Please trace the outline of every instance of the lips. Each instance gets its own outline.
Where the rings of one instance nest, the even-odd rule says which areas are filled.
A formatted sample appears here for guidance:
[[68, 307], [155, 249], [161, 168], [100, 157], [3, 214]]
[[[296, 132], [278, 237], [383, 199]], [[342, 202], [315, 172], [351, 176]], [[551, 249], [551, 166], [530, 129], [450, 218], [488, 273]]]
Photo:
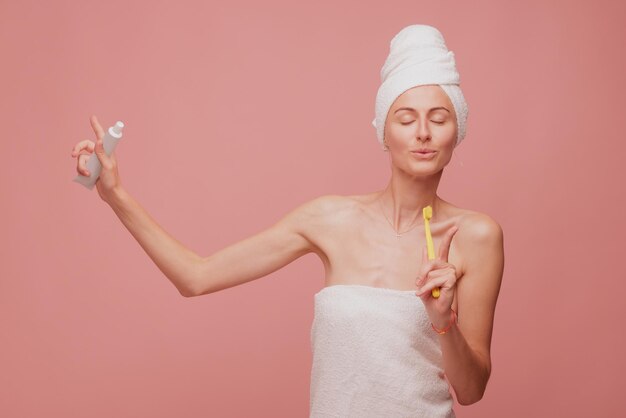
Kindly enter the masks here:
[[419, 159], [432, 159], [436, 153], [436, 151], [432, 150], [425, 151], [421, 151], [417, 150], [419, 151], [411, 151], [411, 154], [415, 157]]

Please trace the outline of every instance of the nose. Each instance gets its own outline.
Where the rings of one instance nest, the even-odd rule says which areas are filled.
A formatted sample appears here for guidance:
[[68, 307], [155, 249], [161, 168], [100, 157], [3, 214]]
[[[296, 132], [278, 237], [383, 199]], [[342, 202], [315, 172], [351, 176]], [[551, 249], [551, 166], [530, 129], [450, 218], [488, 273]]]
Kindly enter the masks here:
[[427, 123], [422, 123], [418, 125], [417, 134], [417, 139], [420, 141], [430, 140], [431, 139], [431, 135]]

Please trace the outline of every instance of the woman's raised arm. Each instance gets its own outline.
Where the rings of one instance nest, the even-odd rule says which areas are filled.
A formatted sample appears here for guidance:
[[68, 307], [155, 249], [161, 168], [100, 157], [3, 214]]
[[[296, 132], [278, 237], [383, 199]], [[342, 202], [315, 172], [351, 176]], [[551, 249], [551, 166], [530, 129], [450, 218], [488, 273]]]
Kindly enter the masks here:
[[101, 164], [102, 168], [96, 183], [98, 194], [102, 200], [108, 203], [129, 231], [159, 268], [174, 285], [183, 296], [190, 296], [189, 289], [190, 271], [195, 271], [200, 264], [200, 257], [171, 236], [155, 222], [145, 209], [129, 194], [123, 188], [119, 174], [115, 151], [110, 156], [106, 154], [103, 145], [104, 130], [98, 121], [95, 115], [91, 115], [90, 122], [96, 138], [95, 142], [87, 139], [78, 142], [72, 149], [71, 156], [77, 158], [76, 169], [78, 173], [86, 176], [90, 175], [86, 163], [91, 155], [96, 155]]
[[210, 293], [250, 281], [268, 274], [309, 252], [314, 251], [315, 247], [306, 237], [309, 231], [323, 221], [322, 211], [328, 209], [327, 198], [323, 195], [297, 207], [268, 229], [223, 249], [207, 257], [201, 257], [168, 234], [150, 215], [122, 186], [119, 174], [115, 152], [108, 157], [104, 150], [102, 141], [104, 131], [93, 114], [90, 120], [96, 137], [96, 141], [82, 140], [72, 148], [72, 156], [77, 158], [77, 172], [84, 175], [89, 175], [86, 166], [87, 159], [93, 154], [97, 155], [102, 166], [102, 170], [96, 184], [100, 198], [108, 203], [125, 226], [153, 261], [178, 290], [180, 294], [187, 297]]
[[131, 234], [157, 266], [178, 290], [180, 294], [186, 297], [193, 296], [190, 287], [201, 262], [201, 257], [181, 243], [164, 230], [134, 198], [122, 188], [120, 187], [110, 193], [106, 200], [110, 206]]
[[269, 228], [220, 250], [209, 256], [202, 259], [197, 275], [192, 284], [191, 289], [193, 295], [201, 295], [211, 293], [251, 281], [267, 275], [286, 265], [305, 254], [315, 251], [315, 246], [310, 240], [306, 231], [321, 222], [324, 209], [328, 200], [327, 196], [321, 196], [303, 204], [294, 209]]

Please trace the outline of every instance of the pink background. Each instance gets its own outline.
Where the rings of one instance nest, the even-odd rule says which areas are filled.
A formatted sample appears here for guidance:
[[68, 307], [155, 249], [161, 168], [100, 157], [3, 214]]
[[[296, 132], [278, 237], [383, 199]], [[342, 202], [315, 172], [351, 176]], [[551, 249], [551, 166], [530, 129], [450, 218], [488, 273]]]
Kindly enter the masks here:
[[183, 299], [97, 194], [72, 181], [77, 172], [69, 151], [78, 140], [94, 138], [88, 116], [95, 113], [106, 128], [121, 119], [127, 127], [116, 153], [123, 185], [169, 233], [203, 257], [269, 227], [295, 206], [322, 194], [355, 194], [384, 189], [390, 174], [387, 154], [381, 151], [371, 124], [380, 71], [392, 36], [407, 24], [424, 23], [439, 27], [455, 57], [470, 110], [467, 135], [446, 170], [438, 194], [457, 205], [491, 214], [505, 230], [506, 267], [497, 310], [492, 346], [493, 371], [484, 399], [471, 406], [454, 405], [458, 417], [612, 417], [626, 414], [620, 386], [626, 362], [623, 249], [625, 197], [624, 186], [625, 4], [618, 1], [557, 2], [361, 2], [252, 2], [4, 1], [0, 3], [1, 218], [0, 311], [0, 415], [6, 417], [305, 417], [309, 408], [310, 336], [314, 295], [324, 284], [323, 263], [312, 253], [265, 278], [203, 297]]

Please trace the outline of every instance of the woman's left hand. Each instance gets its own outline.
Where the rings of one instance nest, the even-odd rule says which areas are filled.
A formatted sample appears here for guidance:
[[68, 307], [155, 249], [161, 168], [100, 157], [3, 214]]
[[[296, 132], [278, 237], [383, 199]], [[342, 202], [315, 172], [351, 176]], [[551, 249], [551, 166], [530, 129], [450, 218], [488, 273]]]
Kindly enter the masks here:
[[[416, 295], [421, 297], [433, 325], [439, 329], [445, 328], [449, 324], [451, 316], [451, 309], [456, 287], [456, 267], [448, 262], [448, 258], [451, 241], [454, 235], [458, 230], [458, 226], [453, 226], [447, 232], [440, 247], [438, 257], [432, 260], [428, 260], [427, 249], [425, 245], [422, 252], [422, 265], [416, 281], [417, 288]], [[440, 287], [440, 294], [438, 298], [432, 297], [432, 289], [436, 287]]]

